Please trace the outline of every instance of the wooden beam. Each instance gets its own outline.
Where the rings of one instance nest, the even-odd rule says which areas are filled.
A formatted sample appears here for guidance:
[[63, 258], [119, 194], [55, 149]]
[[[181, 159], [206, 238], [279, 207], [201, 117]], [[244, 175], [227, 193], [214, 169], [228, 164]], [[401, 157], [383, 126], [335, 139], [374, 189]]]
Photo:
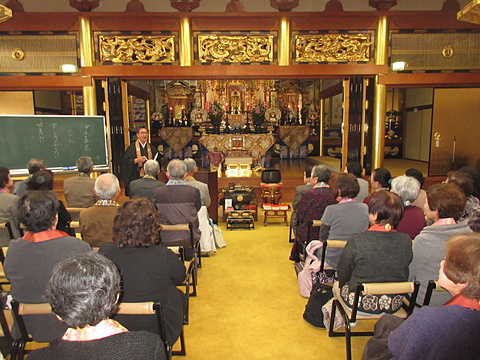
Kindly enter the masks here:
[[340, 78], [357, 75], [358, 76], [373, 76], [379, 73], [386, 73], [388, 70], [388, 66], [380, 66], [372, 64], [338, 64], [336, 65], [293, 65], [289, 66], [267, 65], [197, 65], [186, 67], [162, 65], [160, 66], [97, 66], [82, 68], [80, 73], [85, 76], [91, 76], [96, 78], [115, 77], [120, 77], [124, 79], [220, 79], [275, 79]]
[[81, 91], [84, 86], [91, 86], [90, 78], [79, 76], [2, 76], [0, 79], [0, 89], [5, 90], [77, 90]]
[[391, 87], [447, 87], [451, 86], [460, 87], [480, 86], [480, 72], [474, 72], [472, 73], [414, 73], [410, 74], [394, 73], [379, 76], [379, 83]]

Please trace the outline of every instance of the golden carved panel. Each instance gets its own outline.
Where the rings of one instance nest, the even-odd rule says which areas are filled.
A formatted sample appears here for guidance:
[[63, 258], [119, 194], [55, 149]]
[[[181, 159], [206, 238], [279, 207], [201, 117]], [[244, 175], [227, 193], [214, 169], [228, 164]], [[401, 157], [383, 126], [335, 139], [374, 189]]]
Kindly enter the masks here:
[[100, 61], [106, 62], [123, 63], [170, 63], [175, 61], [175, 35], [159, 36], [111, 36], [99, 35], [99, 45]]
[[198, 35], [198, 45], [199, 61], [202, 63], [218, 63], [222, 62], [233, 63], [248, 63], [273, 62], [274, 58], [273, 52], [274, 48], [274, 35], [244, 35], [240, 36], [226, 35]]
[[301, 34], [295, 36], [295, 62], [346, 62], [370, 61], [371, 47], [373, 43], [370, 34], [346, 34], [340, 33], [332, 34]]

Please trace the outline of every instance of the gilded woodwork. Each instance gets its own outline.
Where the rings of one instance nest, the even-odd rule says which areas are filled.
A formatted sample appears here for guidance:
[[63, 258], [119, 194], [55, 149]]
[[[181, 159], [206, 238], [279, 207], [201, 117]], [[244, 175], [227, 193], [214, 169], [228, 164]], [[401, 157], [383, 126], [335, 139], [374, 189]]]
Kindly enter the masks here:
[[309, 34], [308, 35], [300, 34], [295, 36], [295, 62], [347, 62], [370, 61], [371, 47], [373, 43], [371, 40], [371, 34], [367, 33], [363, 34]]
[[204, 63], [250, 63], [273, 62], [274, 58], [274, 35], [243, 35], [239, 36], [227, 35], [198, 35], [199, 62]]
[[457, 13], [457, 19], [459, 20], [468, 22], [476, 24], [480, 24], [480, 1], [478, 0], [473, 0], [468, 4], [461, 10]]
[[0, 22], [2, 22], [6, 21], [12, 17], [12, 10], [9, 8], [3, 5], [0, 5]]
[[100, 61], [104, 62], [125, 63], [171, 63], [175, 61], [175, 35], [157, 36], [111, 36], [99, 35], [99, 41]]

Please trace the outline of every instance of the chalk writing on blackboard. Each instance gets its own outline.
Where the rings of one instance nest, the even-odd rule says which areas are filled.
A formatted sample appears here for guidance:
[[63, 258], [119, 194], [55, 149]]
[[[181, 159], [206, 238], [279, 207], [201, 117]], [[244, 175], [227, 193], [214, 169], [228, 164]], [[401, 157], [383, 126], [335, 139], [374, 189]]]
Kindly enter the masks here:
[[83, 149], [85, 153], [90, 153], [91, 149], [90, 148], [90, 136], [93, 132], [94, 131], [94, 127], [93, 123], [86, 121], [83, 125], [83, 132], [84, 144]]
[[56, 158], [60, 158], [59, 145], [58, 137], [57, 124], [58, 123], [54, 122], [52, 124], [53, 138], [54, 156]]
[[43, 125], [43, 124], [42, 120], [40, 120], [38, 124], [37, 122], [37, 126], [39, 131], [38, 135], [39, 141], [40, 143], [44, 143]]

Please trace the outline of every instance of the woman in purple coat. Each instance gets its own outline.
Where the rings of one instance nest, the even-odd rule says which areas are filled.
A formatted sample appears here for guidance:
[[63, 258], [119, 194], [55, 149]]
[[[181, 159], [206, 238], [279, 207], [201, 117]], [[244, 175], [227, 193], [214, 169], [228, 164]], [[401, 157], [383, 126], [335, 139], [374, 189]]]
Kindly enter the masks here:
[[330, 170], [325, 165], [316, 165], [312, 170], [310, 183], [313, 187], [313, 189], [303, 192], [300, 202], [297, 209], [297, 235], [291, 251], [290, 260], [300, 262], [299, 255], [302, 250], [302, 245], [310, 240], [319, 239], [319, 227], [313, 228], [309, 239], [308, 236], [308, 227], [311, 220], [320, 220], [326, 207], [329, 205], [337, 203], [332, 190], [328, 184], [331, 176]]

